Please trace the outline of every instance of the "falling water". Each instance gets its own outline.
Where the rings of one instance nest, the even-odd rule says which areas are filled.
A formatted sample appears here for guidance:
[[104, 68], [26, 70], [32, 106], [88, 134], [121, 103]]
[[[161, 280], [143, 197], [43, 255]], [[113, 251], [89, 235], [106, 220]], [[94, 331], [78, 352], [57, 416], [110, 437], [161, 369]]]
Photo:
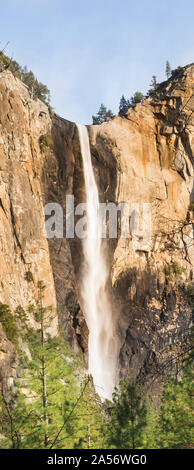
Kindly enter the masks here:
[[83, 162], [87, 208], [87, 233], [86, 237], [83, 241], [84, 267], [82, 279], [81, 292], [83, 300], [83, 307], [85, 312], [89, 333], [88, 344], [89, 366], [88, 364], [89, 372], [93, 377], [95, 388], [102, 399], [111, 398], [115, 383], [116, 359], [116, 344], [114, 340], [113, 321], [111, 308], [106, 291], [106, 287], [108, 275], [108, 270], [103, 253], [102, 240], [99, 235], [100, 222], [99, 221], [99, 202], [98, 189], [96, 184], [92, 165], [89, 140], [86, 126], [78, 125], [80, 144]]

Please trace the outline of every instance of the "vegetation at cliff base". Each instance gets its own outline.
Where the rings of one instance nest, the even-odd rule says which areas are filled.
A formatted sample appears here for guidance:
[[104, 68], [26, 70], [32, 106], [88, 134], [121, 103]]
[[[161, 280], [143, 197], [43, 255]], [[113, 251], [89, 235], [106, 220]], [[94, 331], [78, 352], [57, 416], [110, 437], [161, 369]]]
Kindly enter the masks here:
[[62, 340], [49, 338], [47, 342], [45, 353], [45, 360], [47, 380], [46, 385], [46, 402], [44, 398], [42, 384], [42, 370], [40, 366], [40, 343], [37, 347], [38, 336], [34, 335], [32, 340], [35, 353], [30, 361], [26, 359], [25, 372], [15, 383], [8, 397], [2, 384], [1, 387], [0, 404], [0, 448], [20, 448], [91, 449], [123, 449], [166, 448], [174, 449], [193, 448], [193, 377], [191, 364], [187, 366], [181, 379], [169, 378], [163, 388], [160, 407], [156, 407], [146, 395], [142, 387], [132, 379], [122, 381], [115, 392], [112, 402], [107, 401], [103, 404], [93, 388], [92, 378], [86, 376], [80, 380], [78, 363], [73, 359]]
[[172, 378], [168, 379], [165, 385], [162, 396], [161, 406], [159, 414], [159, 424], [158, 447], [165, 448], [193, 448], [194, 442], [194, 417], [193, 394], [193, 374], [191, 365], [187, 365], [184, 371], [184, 374], [181, 380], [176, 380]]
[[[21, 352], [18, 351], [20, 362], [17, 377], [11, 385], [7, 386], [6, 380], [2, 379], [0, 393], [0, 448], [13, 449], [52, 449], [100, 449], [193, 448], [193, 365], [192, 344], [187, 355], [181, 363], [180, 372], [176, 377], [168, 378], [163, 388], [159, 404], [155, 404], [140, 383], [134, 379], [128, 377], [120, 382], [114, 392], [112, 401], [107, 400], [103, 403], [94, 388], [92, 378], [88, 375], [81, 358], [73, 353], [68, 344], [62, 336], [53, 337], [49, 332], [55, 313], [52, 307], [44, 307], [44, 283], [40, 280], [38, 284], [39, 297], [36, 303], [29, 305], [27, 313], [20, 304], [16, 309], [13, 316], [8, 306], [0, 304], [0, 321], [7, 336], [14, 344], [19, 337], [23, 345]], [[36, 329], [32, 328], [29, 322], [29, 313], [36, 323]], [[193, 291], [189, 284], [188, 294], [193, 300]]]
[[138, 384], [133, 380], [129, 380], [126, 382], [121, 380], [119, 388], [115, 392], [113, 396], [113, 402], [108, 409], [108, 413], [110, 417], [110, 421], [107, 427], [108, 443], [111, 448], [132, 448], [134, 449], [142, 446], [144, 439], [144, 435], [146, 431], [147, 419], [147, 409], [145, 399], [143, 395], [143, 392]]

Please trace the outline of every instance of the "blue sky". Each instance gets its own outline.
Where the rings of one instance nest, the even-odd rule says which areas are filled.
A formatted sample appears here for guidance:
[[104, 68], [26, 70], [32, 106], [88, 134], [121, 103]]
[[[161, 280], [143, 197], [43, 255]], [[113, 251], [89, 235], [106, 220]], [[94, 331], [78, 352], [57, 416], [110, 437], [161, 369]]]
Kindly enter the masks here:
[[2, 47], [9, 40], [6, 52], [22, 65], [26, 65], [32, 70], [39, 80], [46, 84], [51, 91], [52, 104], [56, 112], [67, 119], [85, 124], [91, 123], [92, 114], [96, 114], [102, 102], [116, 113], [122, 93], [128, 98], [137, 90], [146, 92], [149, 86], [152, 75], [156, 75], [159, 82], [165, 79], [165, 63], [168, 58], [172, 68], [194, 62], [194, 0], [186, 0], [82, 0], [0, 0], [0, 10], [1, 26], [0, 39]]

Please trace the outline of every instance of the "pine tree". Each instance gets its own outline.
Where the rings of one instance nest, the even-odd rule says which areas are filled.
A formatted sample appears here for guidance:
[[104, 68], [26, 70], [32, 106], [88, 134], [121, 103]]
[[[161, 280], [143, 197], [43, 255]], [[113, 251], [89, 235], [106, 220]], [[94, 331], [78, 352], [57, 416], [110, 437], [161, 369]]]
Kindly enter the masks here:
[[85, 378], [81, 386], [81, 390], [85, 390], [78, 405], [76, 415], [73, 416], [73, 420], [75, 424], [77, 432], [76, 433], [76, 440], [75, 447], [78, 448], [91, 449], [104, 448], [105, 440], [104, 434], [103, 432], [105, 420], [105, 413], [103, 413], [103, 406], [101, 401], [94, 388], [92, 378], [93, 377], [89, 376]]
[[125, 115], [127, 112], [130, 106], [129, 100], [126, 100], [124, 96], [125, 95], [122, 95], [119, 106], [119, 115], [121, 116], [125, 116]]
[[102, 103], [101, 105], [98, 112], [96, 116], [92, 116], [93, 124], [98, 124], [96, 125], [102, 124], [102, 123], [107, 121], [107, 119], [110, 119], [114, 117], [114, 115], [110, 109], [108, 111], [107, 108]]
[[144, 435], [147, 422], [147, 410], [145, 401], [142, 396], [141, 390], [134, 380], [126, 382], [121, 381], [119, 389], [116, 390], [113, 396], [113, 405], [110, 404], [108, 411], [110, 417], [108, 427], [108, 440], [110, 448], [122, 448], [126, 449], [142, 447], [145, 439]]
[[157, 79], [155, 75], [152, 76], [152, 80], [150, 84], [151, 89], [150, 87], [148, 94], [152, 93], [152, 92], [157, 90], [158, 86]]
[[[74, 399], [78, 390], [78, 384], [74, 374], [74, 370], [76, 362], [73, 365], [73, 358], [67, 346], [60, 338], [53, 338], [48, 334], [47, 330], [51, 323], [52, 319], [52, 309], [43, 307], [44, 289], [44, 284], [40, 281], [38, 285], [39, 289], [39, 301], [33, 312], [33, 306], [30, 313], [34, 313], [36, 321], [39, 322], [40, 327], [33, 336], [33, 341], [31, 341], [32, 359], [29, 365], [28, 388], [33, 391], [34, 397], [31, 405], [32, 409], [36, 408], [37, 415], [37, 419], [39, 423], [39, 430], [34, 437], [36, 443], [39, 442], [39, 447], [46, 448], [50, 446], [64, 422], [66, 416], [73, 405]], [[65, 447], [72, 442], [71, 434], [72, 432], [72, 427], [69, 423], [63, 429], [60, 435], [60, 439], [65, 438]], [[55, 440], [55, 447], [58, 447], [58, 440]], [[66, 355], [68, 351], [68, 363], [66, 360]]]
[[165, 71], [167, 79], [170, 77], [171, 73], [171, 67], [169, 62], [167, 59], [166, 63], [166, 67]]

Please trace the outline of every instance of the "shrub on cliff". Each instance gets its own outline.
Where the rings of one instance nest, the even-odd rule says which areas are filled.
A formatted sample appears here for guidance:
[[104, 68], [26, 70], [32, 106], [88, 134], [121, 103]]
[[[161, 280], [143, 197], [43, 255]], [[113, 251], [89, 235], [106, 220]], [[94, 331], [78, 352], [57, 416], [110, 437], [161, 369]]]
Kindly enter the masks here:
[[8, 305], [1, 303], [0, 304], [0, 321], [2, 325], [2, 327], [9, 341], [10, 340], [17, 348], [18, 344], [18, 328], [13, 315]]
[[184, 270], [181, 265], [177, 262], [173, 262], [167, 266], [165, 272], [166, 272], [166, 276], [170, 279], [168, 280], [172, 280], [175, 278], [173, 277], [178, 277], [182, 274]]
[[50, 133], [46, 133], [48, 134], [44, 134], [39, 137], [39, 144], [41, 152], [43, 152], [48, 148], [52, 146], [53, 142], [52, 137]]

